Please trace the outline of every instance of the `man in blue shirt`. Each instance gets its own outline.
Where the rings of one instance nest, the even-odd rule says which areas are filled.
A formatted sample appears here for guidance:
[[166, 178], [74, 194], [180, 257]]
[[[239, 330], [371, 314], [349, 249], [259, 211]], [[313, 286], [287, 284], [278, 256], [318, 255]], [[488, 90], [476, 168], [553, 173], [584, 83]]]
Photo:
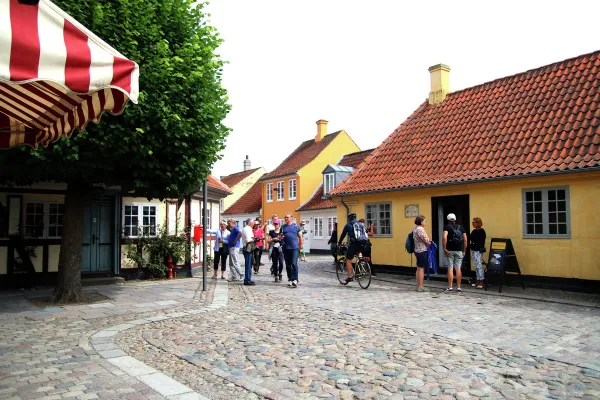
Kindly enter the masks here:
[[236, 281], [241, 280], [242, 275], [239, 262], [239, 253], [240, 241], [242, 234], [234, 219], [229, 219], [227, 222], [230, 229], [230, 233], [228, 239], [229, 255], [230, 277], [230, 281]]
[[281, 235], [283, 239], [283, 252], [286, 265], [286, 269], [288, 277], [288, 286], [296, 288], [298, 284], [298, 264], [297, 266], [299, 250], [303, 248], [303, 243], [302, 230], [293, 220], [291, 213], [286, 213], [284, 224], [281, 229]]
[[353, 280], [353, 274], [352, 261], [354, 257], [367, 243], [368, 237], [365, 230], [364, 225], [359, 224], [356, 220], [356, 214], [352, 212], [348, 214], [348, 221], [343, 230], [338, 243], [339, 248], [347, 234], [349, 238], [349, 243], [346, 255], [346, 268], [348, 273], [348, 277], [342, 284], [347, 284]]

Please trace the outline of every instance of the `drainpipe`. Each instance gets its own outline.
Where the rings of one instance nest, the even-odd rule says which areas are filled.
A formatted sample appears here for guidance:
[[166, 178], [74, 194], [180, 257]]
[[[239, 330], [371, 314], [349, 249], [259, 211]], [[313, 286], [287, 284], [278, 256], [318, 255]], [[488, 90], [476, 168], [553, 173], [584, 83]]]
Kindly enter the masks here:
[[[344, 204], [344, 208], [345, 207], [347, 211], [347, 216], [350, 212], [348, 205], [344, 202], [343, 196], [341, 196], [341, 202], [343, 206]], [[347, 223], [348, 221], [348, 216], [347, 218]]]

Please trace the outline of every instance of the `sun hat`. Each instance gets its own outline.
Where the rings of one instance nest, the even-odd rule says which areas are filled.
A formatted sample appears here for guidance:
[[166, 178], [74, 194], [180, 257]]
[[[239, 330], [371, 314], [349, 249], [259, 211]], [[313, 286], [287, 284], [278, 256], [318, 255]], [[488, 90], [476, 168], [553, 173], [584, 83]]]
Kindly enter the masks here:
[[456, 221], [456, 217], [455, 214], [451, 213], [449, 215], [448, 213], [447, 219], [450, 221]]

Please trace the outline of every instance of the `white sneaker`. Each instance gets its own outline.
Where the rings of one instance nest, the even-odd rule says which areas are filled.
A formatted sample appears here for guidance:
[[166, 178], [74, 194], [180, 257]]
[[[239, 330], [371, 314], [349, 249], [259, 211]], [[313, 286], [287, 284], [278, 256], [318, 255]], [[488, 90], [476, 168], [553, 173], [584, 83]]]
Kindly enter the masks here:
[[293, 287], [297, 287], [298, 283], [295, 279], [293, 282], [292, 280], [292, 285]]
[[292, 287], [292, 281], [288, 281], [288, 284], [286, 284], [290, 287]]

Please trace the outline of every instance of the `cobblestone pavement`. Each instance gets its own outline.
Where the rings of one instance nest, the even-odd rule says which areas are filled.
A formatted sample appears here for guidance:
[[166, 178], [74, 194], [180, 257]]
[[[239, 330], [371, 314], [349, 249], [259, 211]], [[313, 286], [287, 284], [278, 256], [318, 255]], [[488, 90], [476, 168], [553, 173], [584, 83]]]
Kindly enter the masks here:
[[[123, 352], [195, 391], [168, 399], [255, 399], [382, 398], [405, 399], [515, 398], [542, 399], [600, 399], [600, 309], [472, 293], [444, 295], [437, 288], [421, 294], [413, 291], [411, 286], [375, 280], [366, 292], [354, 283], [346, 287], [339, 285], [323, 263], [301, 263], [300, 286], [295, 289], [270, 281], [265, 268], [255, 277], [258, 285], [251, 287], [230, 283], [228, 306], [192, 314], [188, 311], [212, 303], [216, 281], [211, 281], [207, 292], [198, 291], [199, 279], [134, 284], [94, 289], [114, 300], [106, 303], [63, 307], [61, 311], [35, 310], [20, 301], [0, 305], [0, 399], [77, 398], [161, 399], [165, 397], [90, 349]], [[92, 336], [97, 330], [123, 328], [105, 348]], [[170, 319], [136, 325], [134, 320], [171, 315]]]

